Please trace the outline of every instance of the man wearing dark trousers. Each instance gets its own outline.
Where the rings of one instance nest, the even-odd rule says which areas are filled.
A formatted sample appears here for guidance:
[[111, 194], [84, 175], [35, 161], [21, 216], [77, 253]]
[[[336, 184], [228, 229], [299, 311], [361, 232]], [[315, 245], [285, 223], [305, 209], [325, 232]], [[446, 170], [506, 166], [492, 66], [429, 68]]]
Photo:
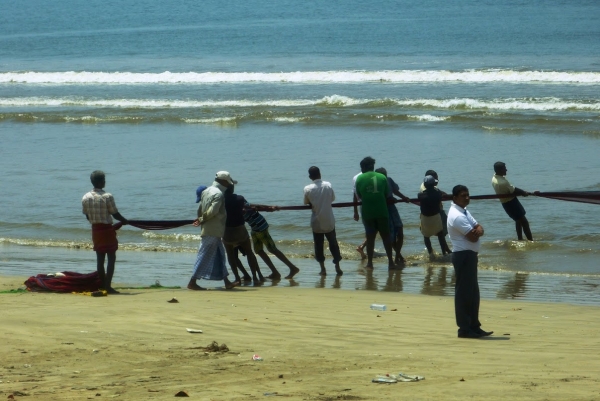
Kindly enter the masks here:
[[494, 332], [487, 332], [481, 329], [481, 324], [478, 317], [479, 313], [480, 297], [477, 274], [478, 254], [480, 247], [480, 238], [484, 233], [483, 227], [478, 223], [466, 209], [470, 201], [468, 188], [463, 185], [458, 185], [453, 188], [453, 202], [448, 214], [448, 231], [453, 246], [452, 259], [456, 277], [455, 294], [455, 314], [459, 338], [478, 338], [490, 335]]

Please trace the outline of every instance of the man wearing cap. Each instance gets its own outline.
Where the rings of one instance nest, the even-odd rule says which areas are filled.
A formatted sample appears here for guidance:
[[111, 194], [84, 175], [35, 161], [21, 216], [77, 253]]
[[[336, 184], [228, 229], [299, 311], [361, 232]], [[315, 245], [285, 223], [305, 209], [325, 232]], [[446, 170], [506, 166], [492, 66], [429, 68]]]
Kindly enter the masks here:
[[[443, 228], [443, 232], [444, 236], [448, 236], [447, 223], [447, 215], [444, 209], [442, 200], [441, 202], [440, 200], [440, 206], [439, 204], [440, 211], [440, 215], [442, 220]], [[427, 170], [425, 174], [425, 176], [432, 175], [436, 181], [436, 186], [435, 184], [436, 189], [440, 189], [436, 187], [439, 182], [439, 178], [437, 172], [433, 170]], [[426, 190], [424, 183], [424, 182], [421, 182], [420, 191], [418, 192], [422, 192]], [[443, 196], [447, 195], [445, 192], [440, 190], [440, 191]]]
[[324, 249], [324, 239], [327, 238], [335, 267], [336, 273], [338, 276], [343, 274], [339, 264], [342, 259], [335, 231], [335, 220], [331, 204], [335, 199], [335, 195], [330, 183], [321, 179], [320, 169], [315, 166], [311, 166], [308, 171], [309, 178], [314, 182], [304, 188], [304, 203], [311, 206], [312, 211], [311, 220], [311, 226], [313, 233], [315, 255], [315, 259], [319, 262], [321, 269], [319, 275], [326, 276]]
[[437, 235], [443, 255], [450, 254], [451, 252], [446, 242], [442, 218], [440, 211], [440, 206], [443, 193], [436, 187], [438, 180], [431, 175], [427, 175], [424, 179], [423, 184], [425, 189], [418, 194], [418, 198], [421, 212], [420, 217], [420, 230], [424, 238], [425, 245], [430, 256], [434, 256], [430, 238], [432, 236]]
[[[500, 201], [505, 211], [515, 222], [515, 226], [517, 234], [518, 240], [523, 240], [523, 231], [529, 241], [533, 241], [533, 239], [528, 220], [525, 216], [526, 212], [524, 208], [516, 196], [511, 196], [509, 197], [501, 197]], [[505, 178], [507, 171], [505, 163], [499, 161], [494, 164], [494, 171], [495, 173], [492, 179], [492, 185], [497, 195], [507, 195], [511, 194], [525, 196], [531, 195], [529, 192], [515, 187]]]
[[458, 338], [478, 338], [490, 335], [494, 332], [487, 332], [482, 329], [479, 317], [480, 295], [477, 276], [478, 254], [480, 247], [480, 237], [484, 235], [483, 227], [475, 220], [466, 208], [470, 202], [469, 191], [465, 185], [457, 185], [452, 189], [453, 200], [448, 215], [448, 230], [453, 247], [452, 254], [452, 261], [455, 271], [456, 278], [454, 303], [455, 307], [455, 317], [458, 328]]
[[206, 290], [195, 282], [199, 279], [216, 280], [223, 280], [227, 290], [240, 284], [237, 282], [232, 282], [227, 279], [228, 273], [226, 266], [226, 255], [222, 240], [225, 230], [227, 217], [225, 208], [224, 193], [229, 186], [236, 183], [227, 171], [218, 171], [215, 180], [211, 186], [196, 192], [200, 192], [200, 202], [197, 213], [198, 218], [193, 222], [194, 226], [201, 226], [201, 241], [196, 260], [194, 272], [187, 287], [192, 290]]

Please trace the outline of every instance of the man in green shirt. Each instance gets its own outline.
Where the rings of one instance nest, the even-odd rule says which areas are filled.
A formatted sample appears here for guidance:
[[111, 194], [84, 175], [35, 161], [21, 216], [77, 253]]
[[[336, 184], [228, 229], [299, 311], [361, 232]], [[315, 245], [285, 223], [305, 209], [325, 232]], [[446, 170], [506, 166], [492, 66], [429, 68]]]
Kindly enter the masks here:
[[388, 269], [394, 269], [395, 265], [393, 261], [390, 237], [389, 220], [389, 216], [387, 204], [388, 184], [387, 178], [383, 175], [374, 171], [375, 163], [375, 159], [366, 156], [360, 163], [362, 173], [356, 178], [356, 192], [362, 203], [361, 214], [367, 240], [367, 264], [366, 268], [373, 269], [373, 264], [374, 246], [377, 233], [381, 236], [388, 259]]

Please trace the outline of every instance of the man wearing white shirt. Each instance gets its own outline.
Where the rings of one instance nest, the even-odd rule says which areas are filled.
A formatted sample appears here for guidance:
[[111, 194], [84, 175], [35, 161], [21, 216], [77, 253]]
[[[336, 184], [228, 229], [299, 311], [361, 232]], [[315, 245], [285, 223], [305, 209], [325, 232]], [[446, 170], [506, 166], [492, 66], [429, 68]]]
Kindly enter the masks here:
[[455, 314], [459, 338], [478, 338], [490, 335], [494, 332], [487, 332], [481, 329], [481, 324], [478, 317], [479, 313], [480, 297], [477, 274], [478, 254], [480, 247], [480, 237], [484, 235], [483, 227], [475, 220], [466, 208], [470, 201], [468, 188], [463, 185], [458, 185], [453, 188], [453, 202], [448, 213], [448, 231], [453, 248], [452, 255], [452, 261], [456, 274], [455, 297]]
[[326, 276], [324, 249], [324, 238], [327, 238], [330, 251], [333, 257], [333, 261], [337, 275], [342, 275], [343, 273], [339, 265], [342, 258], [336, 236], [335, 229], [335, 220], [331, 204], [335, 199], [335, 195], [330, 183], [321, 180], [320, 168], [313, 166], [308, 169], [309, 177], [314, 182], [304, 188], [304, 203], [311, 205], [312, 210], [311, 223], [313, 234], [315, 254], [315, 258], [319, 263], [321, 268], [320, 275]]

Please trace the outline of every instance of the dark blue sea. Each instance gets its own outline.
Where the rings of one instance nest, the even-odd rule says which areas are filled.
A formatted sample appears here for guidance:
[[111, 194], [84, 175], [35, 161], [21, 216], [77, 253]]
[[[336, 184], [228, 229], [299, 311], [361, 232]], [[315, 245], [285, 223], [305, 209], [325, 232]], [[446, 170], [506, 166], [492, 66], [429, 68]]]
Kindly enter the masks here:
[[[506, 161], [509, 181], [528, 191], [600, 191], [600, 4], [596, 1], [383, 1], [379, 2], [339, 1], [74, 1], [53, 2], [28, 0], [3, 4], [0, 16], [0, 184], [2, 204], [0, 215], [0, 275], [26, 276], [65, 270], [84, 272], [95, 270], [89, 226], [81, 211], [81, 196], [90, 189], [89, 173], [99, 168], [107, 173], [107, 190], [114, 194], [121, 213], [129, 219], [175, 220], [195, 218], [195, 187], [210, 184], [216, 171], [228, 170], [239, 183], [235, 190], [253, 203], [285, 206], [300, 205], [309, 167], [316, 164], [332, 184], [339, 202], [352, 201], [352, 180], [363, 157], [372, 156], [400, 186], [402, 193], [415, 198], [426, 169], [438, 171], [441, 189], [450, 192], [455, 184], [467, 184], [472, 195], [490, 195], [494, 161]], [[595, 205], [530, 197], [522, 199], [536, 241], [516, 241], [514, 226], [497, 200], [473, 201], [468, 208], [486, 230], [480, 260], [480, 281], [484, 297], [600, 304], [600, 209]], [[406, 269], [388, 274], [385, 258], [379, 258], [373, 272], [366, 271], [355, 249], [364, 237], [361, 223], [354, 222], [351, 209], [336, 209], [337, 231], [342, 248], [344, 276], [320, 278], [314, 259], [308, 211], [282, 211], [265, 215], [277, 245], [303, 269], [294, 281], [264, 284], [449, 295], [453, 293], [453, 268], [448, 258], [427, 256], [419, 228], [419, 209], [411, 204], [398, 205], [404, 224]], [[190, 276], [200, 238], [198, 228], [188, 227], [153, 233], [129, 227], [120, 230], [116, 281], [125, 284], [185, 285]]]

